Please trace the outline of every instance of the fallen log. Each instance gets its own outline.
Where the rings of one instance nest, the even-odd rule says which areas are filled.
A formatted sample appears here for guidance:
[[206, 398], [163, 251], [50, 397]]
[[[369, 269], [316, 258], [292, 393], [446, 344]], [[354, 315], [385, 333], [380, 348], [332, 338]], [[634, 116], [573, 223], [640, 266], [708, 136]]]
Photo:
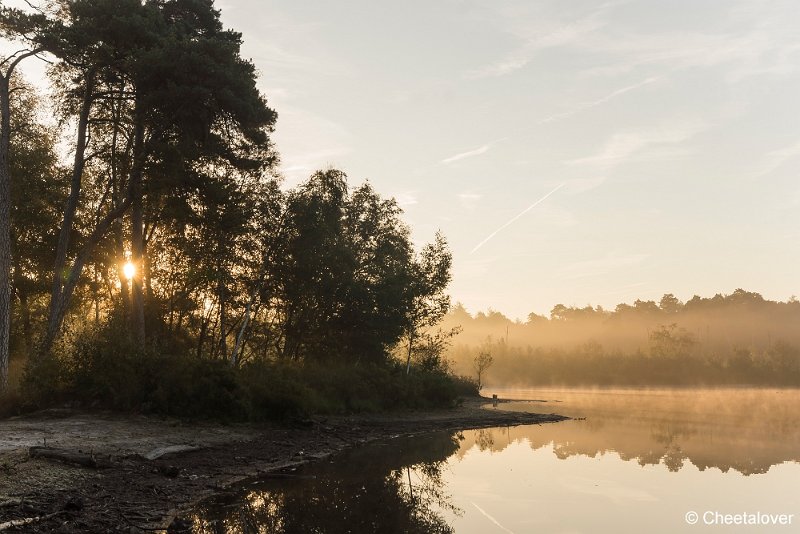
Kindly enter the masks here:
[[31, 458], [42, 458], [56, 460], [66, 463], [79, 465], [84, 467], [93, 468], [100, 468], [109, 467], [112, 463], [107, 459], [99, 458], [91, 454], [54, 448], [39, 446], [35, 446], [29, 448], [29, 454]]
[[12, 528], [27, 525], [39, 521], [42, 517], [35, 517], [31, 518], [28, 518], [8, 521], [0, 524], [0, 531], [6, 530]]
[[200, 447], [192, 445], [173, 445], [171, 446], [159, 447], [143, 455], [143, 458], [152, 461], [166, 455], [184, 452], [195, 451], [200, 449]]
[[33, 523], [51, 518], [57, 515], [62, 513], [62, 511], [52, 513], [41, 516], [32, 517], [28, 518], [13, 520], [1, 523], [0, 524], [0, 531], [2, 531], [17, 527], [28, 525]]

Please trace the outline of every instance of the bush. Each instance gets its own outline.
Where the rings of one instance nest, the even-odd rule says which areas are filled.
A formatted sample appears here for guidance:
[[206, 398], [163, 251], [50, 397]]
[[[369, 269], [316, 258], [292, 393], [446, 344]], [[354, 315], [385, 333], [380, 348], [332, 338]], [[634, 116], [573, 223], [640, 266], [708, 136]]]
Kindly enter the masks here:
[[405, 366], [393, 361], [383, 364], [354, 365], [339, 363], [250, 362], [234, 369], [225, 361], [201, 358], [175, 347], [139, 351], [129, 342], [126, 335], [113, 335], [113, 329], [108, 328], [82, 336], [63, 359], [48, 359], [29, 370], [24, 389], [30, 406], [39, 408], [68, 401], [87, 407], [195, 418], [211, 418], [225, 420], [252, 420], [299, 418], [314, 414], [334, 414], [448, 407], [456, 405], [460, 396], [477, 394], [477, 385], [469, 379], [456, 378], [444, 370], [414, 367], [407, 376]]
[[244, 391], [248, 408], [247, 418], [255, 421], [267, 419], [283, 419], [301, 417], [326, 410], [322, 408], [324, 403], [315, 392], [303, 382], [301, 370], [298, 366], [250, 363], [237, 370], [237, 374]]

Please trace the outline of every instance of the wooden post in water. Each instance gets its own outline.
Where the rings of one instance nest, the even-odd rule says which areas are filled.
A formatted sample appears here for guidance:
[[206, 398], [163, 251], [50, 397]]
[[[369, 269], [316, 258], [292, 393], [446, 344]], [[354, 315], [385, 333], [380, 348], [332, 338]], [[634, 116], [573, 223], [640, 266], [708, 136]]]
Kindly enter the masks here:
[[493, 407], [495, 407], [496, 408], [498, 404], [498, 398], [497, 394], [493, 394], [492, 401]]

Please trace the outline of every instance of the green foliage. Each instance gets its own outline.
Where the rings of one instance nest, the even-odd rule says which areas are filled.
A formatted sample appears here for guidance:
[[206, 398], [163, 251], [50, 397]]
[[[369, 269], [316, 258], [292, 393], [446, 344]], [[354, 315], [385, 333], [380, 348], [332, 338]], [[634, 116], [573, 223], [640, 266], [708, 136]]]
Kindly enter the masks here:
[[437, 352], [441, 352], [440, 338], [449, 339], [460, 331], [460, 326], [444, 330], [440, 329], [432, 330], [446, 314], [450, 306], [450, 296], [445, 292], [451, 280], [452, 255], [442, 234], [437, 232], [434, 241], [424, 246], [411, 263], [411, 276], [408, 283], [408, 289], [410, 296], [410, 303], [405, 312], [403, 338], [403, 344], [406, 349], [406, 357], [407, 371], [420, 345], [428, 347], [439, 345]]
[[285, 239], [272, 276], [280, 302], [277, 309], [286, 337], [280, 348], [280, 357], [295, 360], [309, 357], [379, 363], [387, 357], [387, 348], [395, 344], [402, 334], [405, 314], [411, 303], [412, 270], [410, 232], [399, 216], [401, 212], [395, 201], [382, 199], [367, 183], [350, 193], [344, 173], [330, 170], [317, 173], [287, 197]]
[[183, 355], [169, 355], [155, 350], [139, 351], [126, 335], [110, 335], [111, 329], [83, 335], [72, 347], [69, 355], [62, 359], [46, 359], [29, 368], [22, 388], [29, 408], [41, 408], [64, 402], [77, 403], [85, 407], [144, 412], [189, 417], [242, 417], [247, 411], [240, 401], [241, 395], [234, 371], [222, 362], [193, 358]]
[[[411, 375], [389, 353], [407, 327], [406, 314], [413, 299], [426, 297], [412, 276], [448, 278], [444, 272], [426, 274], [415, 267], [408, 229], [399, 219], [400, 211], [394, 201], [381, 199], [367, 184], [349, 194], [343, 173], [330, 171], [316, 174], [306, 185], [278, 200], [287, 204], [279, 213], [282, 218], [281, 233], [264, 239], [266, 247], [278, 243], [264, 258], [264, 270], [254, 286], [229, 274], [242, 259], [250, 259], [244, 251], [239, 258], [229, 256], [231, 243], [221, 234], [209, 233], [204, 241], [218, 244], [191, 252], [195, 261], [176, 278], [166, 279], [177, 291], [160, 307], [152, 306], [146, 320], [152, 341], [144, 348], [132, 340], [126, 317], [130, 313], [124, 299], [111, 303], [100, 323], [78, 322], [75, 340], [63, 342], [64, 356], [40, 362], [30, 368], [27, 390], [35, 405], [46, 405], [68, 399], [77, 400], [81, 405], [191, 417], [211, 417], [254, 420], [317, 413], [333, 413], [452, 406], [462, 394], [476, 392], [472, 383], [456, 380], [448, 371], [443, 351], [455, 331], [419, 334]], [[225, 327], [224, 305], [234, 311], [244, 309], [247, 291], [254, 291], [251, 297], [266, 314], [255, 318], [242, 365], [231, 365], [226, 347], [233, 331]], [[442, 308], [446, 301], [437, 282], [431, 296]], [[209, 218], [225, 217], [224, 208], [208, 212]], [[438, 237], [436, 254], [445, 254], [444, 241]], [[201, 290], [187, 295], [186, 284]], [[247, 227], [248, 222], [234, 221], [235, 226]], [[435, 270], [447, 266], [434, 262]], [[251, 270], [254, 263], [240, 264]]]
[[12, 135], [9, 156], [9, 165], [13, 183], [13, 200], [11, 214], [12, 281], [13, 287], [11, 345], [12, 358], [27, 358], [33, 350], [36, 327], [44, 313], [43, 301], [50, 288], [50, 280], [59, 216], [59, 209], [63, 203], [65, 196], [52, 135], [43, 124], [39, 97], [31, 86], [18, 77], [12, 77], [12, 88], [14, 95], [12, 102]]
[[442, 370], [413, 369], [410, 375], [405, 375], [405, 369], [400, 365], [394, 364], [389, 366], [344, 366], [333, 369], [317, 366], [311, 369], [307, 378], [311, 386], [328, 400], [327, 410], [335, 413], [348, 412], [365, 412], [452, 407], [456, 404], [461, 396], [478, 394], [460, 379]]
[[310, 385], [304, 376], [303, 370], [300, 366], [289, 363], [285, 364], [271, 364], [258, 363], [247, 365], [238, 370], [237, 374], [242, 385], [248, 409], [247, 417], [251, 420], [278, 419], [304, 416], [316, 413], [325, 413], [331, 411], [328, 405], [330, 401], [321, 397]]
[[[24, 188], [14, 204], [15, 278], [14, 340], [29, 363], [23, 387], [31, 407], [73, 401], [85, 406], [183, 416], [243, 419], [449, 405], [471, 385], [455, 381], [446, 369], [442, 348], [448, 335], [427, 332], [448, 309], [452, 258], [442, 234], [416, 253], [397, 201], [381, 197], [369, 184], [351, 188], [344, 173], [333, 169], [317, 172], [294, 190], [282, 191], [273, 167], [277, 160], [270, 139], [277, 116], [257, 88], [255, 65], [241, 56], [241, 34], [225, 28], [212, 0], [73, 0], [45, 5], [40, 15], [27, 17], [17, 10], [0, 8], [0, 32], [48, 55], [53, 111], [59, 120], [52, 129], [39, 126], [34, 95], [17, 99], [13, 118], [19, 130], [12, 163], [17, 182]], [[411, 374], [394, 360], [392, 351], [405, 336], [415, 365]], [[59, 169], [54, 147], [62, 138], [76, 141], [70, 149], [72, 169]], [[130, 260], [136, 272], [126, 279], [121, 266]]]
[[23, 398], [23, 406], [27, 409], [34, 409], [52, 406], [65, 400], [65, 390], [66, 386], [63, 361], [55, 359], [46, 359], [37, 361], [30, 361], [25, 370], [20, 390]]
[[354, 365], [345, 363], [333, 364], [316, 362], [250, 362], [236, 369], [223, 360], [214, 360], [183, 352], [177, 347], [139, 351], [116, 322], [100, 330], [82, 335], [66, 358], [44, 360], [36, 367], [32, 367], [24, 385], [25, 397], [4, 410], [6, 414], [19, 410], [21, 406], [33, 409], [69, 402], [87, 408], [158, 414], [187, 418], [211, 418], [236, 421], [296, 418], [316, 414], [335, 414], [449, 407], [456, 405], [460, 397], [478, 394], [474, 382], [455, 377], [443, 370], [416, 368], [408, 376], [400, 363]]
[[[460, 332], [460, 328], [456, 327], [451, 329], [438, 329], [431, 331], [422, 331], [416, 335], [417, 341], [412, 347], [411, 360], [415, 366], [426, 371], [433, 371], [437, 370], [449, 372], [450, 368], [450, 363], [446, 357], [446, 352], [450, 345], [453, 338]], [[398, 346], [398, 350], [404, 348]]]

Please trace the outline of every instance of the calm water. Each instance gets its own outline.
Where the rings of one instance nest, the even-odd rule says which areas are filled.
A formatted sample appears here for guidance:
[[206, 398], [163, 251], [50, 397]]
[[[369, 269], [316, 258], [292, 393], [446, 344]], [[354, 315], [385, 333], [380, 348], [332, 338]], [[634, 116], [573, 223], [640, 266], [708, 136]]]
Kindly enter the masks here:
[[[196, 532], [366, 532], [547, 533], [800, 532], [800, 390], [559, 390], [496, 391], [502, 397], [548, 401], [508, 403], [503, 408], [557, 413], [586, 419], [552, 424], [434, 434], [367, 446], [336, 457], [333, 461], [309, 466], [255, 483], [207, 502], [198, 508], [194, 519]], [[794, 514], [792, 524], [759, 526], [706, 525], [714, 514]], [[699, 524], [691, 525], [685, 520], [688, 512], [698, 512]]]

